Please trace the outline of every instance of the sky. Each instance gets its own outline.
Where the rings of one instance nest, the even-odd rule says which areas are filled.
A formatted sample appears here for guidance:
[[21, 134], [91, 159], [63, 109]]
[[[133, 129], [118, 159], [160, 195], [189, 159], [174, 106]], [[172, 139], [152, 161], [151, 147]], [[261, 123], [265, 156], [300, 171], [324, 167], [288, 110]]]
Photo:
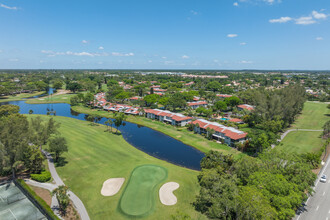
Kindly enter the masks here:
[[330, 0], [325, 0], [92, 0], [35, 0], [31, 1], [21, 0], [0, 0], [0, 69], [143, 69], [269, 69], [330, 70]]

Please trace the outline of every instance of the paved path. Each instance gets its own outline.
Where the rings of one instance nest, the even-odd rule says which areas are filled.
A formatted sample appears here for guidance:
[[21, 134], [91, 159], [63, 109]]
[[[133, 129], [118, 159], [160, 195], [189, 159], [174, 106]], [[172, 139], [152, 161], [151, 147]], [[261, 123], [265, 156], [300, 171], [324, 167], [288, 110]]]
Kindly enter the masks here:
[[[303, 131], [316, 132], [320, 132], [324, 130], [320, 130], [306, 129], [290, 129], [286, 131], [282, 134], [281, 135], [280, 139], [277, 141], [280, 142], [291, 132], [296, 131]], [[272, 148], [273, 148], [277, 145], [275, 145], [273, 143]]]
[[[90, 220], [88, 213], [84, 205], [77, 195], [75, 195], [72, 191], [68, 191], [70, 198], [77, 211], [80, 215], [82, 220]], [[59, 176], [55, 168], [55, 167], [52, 156], [46, 151], [42, 150], [46, 157], [48, 162], [49, 169], [56, 186], [57, 187], [61, 185], [65, 185], [61, 178]]]
[[[34, 186], [42, 188], [47, 190], [51, 192], [58, 187], [57, 186], [57, 185], [50, 183], [42, 183], [34, 181], [29, 179], [25, 179], [24, 181], [28, 184]], [[56, 215], [61, 219], [62, 219], [59, 212], [59, 204], [57, 199], [55, 195], [53, 196], [52, 197], [51, 208]]]
[[[297, 214], [294, 220], [329, 220], [330, 218], [330, 179], [329, 181], [330, 175], [330, 166], [328, 166], [330, 161], [330, 159], [329, 158], [324, 167], [321, 171], [315, 183], [315, 185], [314, 189], [315, 193], [311, 196], [309, 197], [301, 211]], [[327, 175], [327, 181], [326, 183], [320, 182], [320, 178], [323, 174]]]

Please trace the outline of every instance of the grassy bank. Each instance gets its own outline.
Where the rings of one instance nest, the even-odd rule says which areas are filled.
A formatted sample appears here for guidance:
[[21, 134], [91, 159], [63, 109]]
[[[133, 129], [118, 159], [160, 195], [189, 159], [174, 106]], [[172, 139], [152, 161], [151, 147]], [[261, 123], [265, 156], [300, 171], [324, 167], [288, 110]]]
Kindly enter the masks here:
[[45, 91], [40, 91], [42, 92], [25, 93], [23, 93], [11, 96], [4, 96], [0, 97], [0, 102], [19, 101], [23, 99], [28, 98], [35, 96], [40, 95], [41, 95], [45, 93]]
[[[67, 140], [70, 152], [63, 154], [65, 161], [62, 166], [56, 167], [57, 171], [65, 183], [72, 191], [78, 195], [86, 207], [91, 219], [108, 219], [110, 215], [112, 219], [128, 219], [128, 217], [120, 213], [118, 206], [121, 195], [128, 182], [131, 172], [138, 166], [148, 164], [152, 164], [164, 167], [168, 170], [168, 177], [165, 182], [173, 181], [180, 183], [180, 188], [174, 192], [178, 199], [178, 203], [173, 206], [164, 206], [159, 202], [158, 194], [154, 194], [156, 203], [155, 208], [153, 213], [142, 219], [171, 219], [171, 215], [176, 213], [179, 210], [190, 215], [194, 219], [205, 219], [205, 217], [195, 211], [191, 204], [194, 200], [199, 191], [199, 186], [197, 180], [198, 172], [170, 164], [150, 156], [128, 144], [121, 136], [106, 132], [106, 127], [102, 125], [92, 126], [89, 122], [63, 117], [56, 116], [54, 119], [61, 124], [59, 131]], [[110, 178], [116, 177], [123, 177], [126, 179], [124, 184], [119, 193], [112, 197], [105, 197], [100, 194], [103, 182]], [[28, 118], [35, 117], [37, 115], [27, 115]], [[39, 116], [45, 119], [51, 116]], [[158, 189], [162, 185], [157, 185]]]
[[283, 149], [288, 152], [304, 153], [309, 152], [316, 152], [322, 148], [323, 142], [324, 142], [320, 136], [322, 132], [317, 132], [297, 131], [292, 131], [284, 138], [279, 146], [276, 146], [280, 149]]
[[[161, 132], [180, 141], [197, 149], [205, 153], [211, 150], [216, 150], [222, 152], [226, 154], [233, 154], [238, 156], [243, 156], [243, 154], [236, 150], [226, 145], [217, 143], [213, 141], [208, 140], [204, 137], [187, 130], [186, 128], [176, 128], [171, 125], [156, 121], [144, 117], [132, 116], [128, 116], [127, 121], [145, 126]], [[110, 118], [113, 117], [113, 113], [95, 109], [91, 109], [87, 107], [81, 106], [72, 106], [72, 109], [80, 113], [91, 114], [95, 114], [102, 117], [106, 117]]]
[[317, 130], [322, 129], [322, 128], [326, 121], [330, 120], [330, 110], [328, 109], [327, 108], [327, 104], [323, 103], [310, 102], [306, 102], [304, 105], [303, 111], [302, 112], [298, 117], [296, 121], [293, 125], [292, 127], [294, 128], [305, 129], [313, 129]]
[[71, 93], [67, 94], [64, 94], [56, 95], [56, 92], [52, 97], [48, 96], [32, 99], [27, 100], [26, 103], [31, 104], [40, 104], [57, 103], [66, 103], [70, 104], [70, 98], [76, 94]]

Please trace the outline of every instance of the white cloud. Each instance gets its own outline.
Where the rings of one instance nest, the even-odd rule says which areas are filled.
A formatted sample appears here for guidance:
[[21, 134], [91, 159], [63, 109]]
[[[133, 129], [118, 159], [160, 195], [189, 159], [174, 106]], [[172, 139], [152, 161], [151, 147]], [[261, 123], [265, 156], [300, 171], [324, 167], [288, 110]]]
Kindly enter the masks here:
[[112, 52], [111, 55], [114, 56], [134, 56], [134, 53], [126, 53]]
[[[264, 0], [262, 1], [266, 2], [270, 4], [272, 4], [278, 1], [272, 0]], [[279, 0], [278, 2], [280, 2]]]
[[316, 37], [316, 40], [320, 41], [323, 40], [323, 37]]
[[0, 54], [1, 53], [4, 51], [0, 50]]
[[14, 62], [18, 62], [20, 60], [15, 58], [14, 59], [10, 59], [7, 61]]
[[174, 64], [174, 61], [165, 61], [164, 63], [165, 65]]
[[82, 40], [81, 43], [86, 44], [89, 42], [86, 40]]
[[233, 6], [237, 6], [235, 7], [239, 6], [238, 2], [234, 2], [233, 5]]
[[148, 63], [152, 63], [153, 61], [152, 60], [148, 60]]
[[163, 56], [162, 59], [167, 59], [167, 57]]
[[278, 19], [272, 19], [268, 21], [271, 23], [285, 23], [292, 20], [292, 18], [290, 17], [282, 17]]
[[232, 38], [239, 36], [236, 34], [228, 34], [227, 37]]
[[246, 42], [242, 42], [239, 44], [243, 46], [247, 44]]
[[194, 15], [198, 15], [198, 12], [197, 12], [193, 10], [189, 11]]
[[104, 47], [101, 46], [97, 49], [101, 50], [104, 50]]
[[325, 19], [329, 16], [323, 13], [320, 13], [314, 10], [313, 12], [312, 10], [312, 16], [316, 19]]
[[0, 7], [11, 10], [16, 10], [19, 8], [15, 7], [11, 7], [3, 4], [0, 4]]
[[278, 19], [270, 19], [269, 22], [272, 23], [286, 23], [290, 21], [294, 21], [296, 23], [294, 24], [303, 25], [307, 25], [314, 24], [318, 21], [316, 20], [325, 20], [329, 15], [313, 10], [310, 15], [306, 16], [302, 16], [297, 18], [286, 17], [282, 17]]
[[109, 54], [107, 53], [98, 53], [82, 52], [74, 52], [70, 51], [64, 52], [55, 52], [50, 50], [46, 51], [48, 50], [42, 50], [41, 53], [46, 54], [51, 57], [57, 56], [60, 55], [78, 56], [87, 56], [91, 57], [102, 56], [109, 56]]
[[186, 55], [184, 55], [180, 58], [185, 59], [189, 59], [190, 57]]
[[254, 62], [250, 61], [243, 60], [238, 63], [242, 64], [252, 64]]
[[297, 19], [295, 19], [295, 24], [304, 25], [308, 25], [316, 23], [316, 22], [313, 18], [312, 16], [308, 16], [304, 17], [304, 16]]
[[244, 2], [254, 4], [256, 5], [257, 4], [260, 2], [262, 2], [266, 3], [270, 5], [272, 5], [276, 3], [280, 3], [283, 1], [279, 0], [239, 0], [239, 2]]

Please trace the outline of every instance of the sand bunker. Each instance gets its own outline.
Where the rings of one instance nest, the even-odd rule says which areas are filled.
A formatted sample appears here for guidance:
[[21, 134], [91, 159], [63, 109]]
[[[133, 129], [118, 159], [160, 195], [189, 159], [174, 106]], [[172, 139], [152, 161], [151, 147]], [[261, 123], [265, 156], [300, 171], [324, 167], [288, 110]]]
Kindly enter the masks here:
[[160, 188], [159, 193], [160, 200], [162, 204], [170, 206], [171, 205], [175, 205], [177, 202], [177, 197], [173, 194], [173, 190], [174, 191], [179, 188], [179, 184], [175, 182], [169, 182], [167, 183], [166, 183]]
[[125, 180], [125, 178], [113, 178], [106, 180], [103, 184], [103, 186], [101, 190], [101, 194], [104, 196], [112, 196], [118, 193], [118, 192], [122, 186]]

